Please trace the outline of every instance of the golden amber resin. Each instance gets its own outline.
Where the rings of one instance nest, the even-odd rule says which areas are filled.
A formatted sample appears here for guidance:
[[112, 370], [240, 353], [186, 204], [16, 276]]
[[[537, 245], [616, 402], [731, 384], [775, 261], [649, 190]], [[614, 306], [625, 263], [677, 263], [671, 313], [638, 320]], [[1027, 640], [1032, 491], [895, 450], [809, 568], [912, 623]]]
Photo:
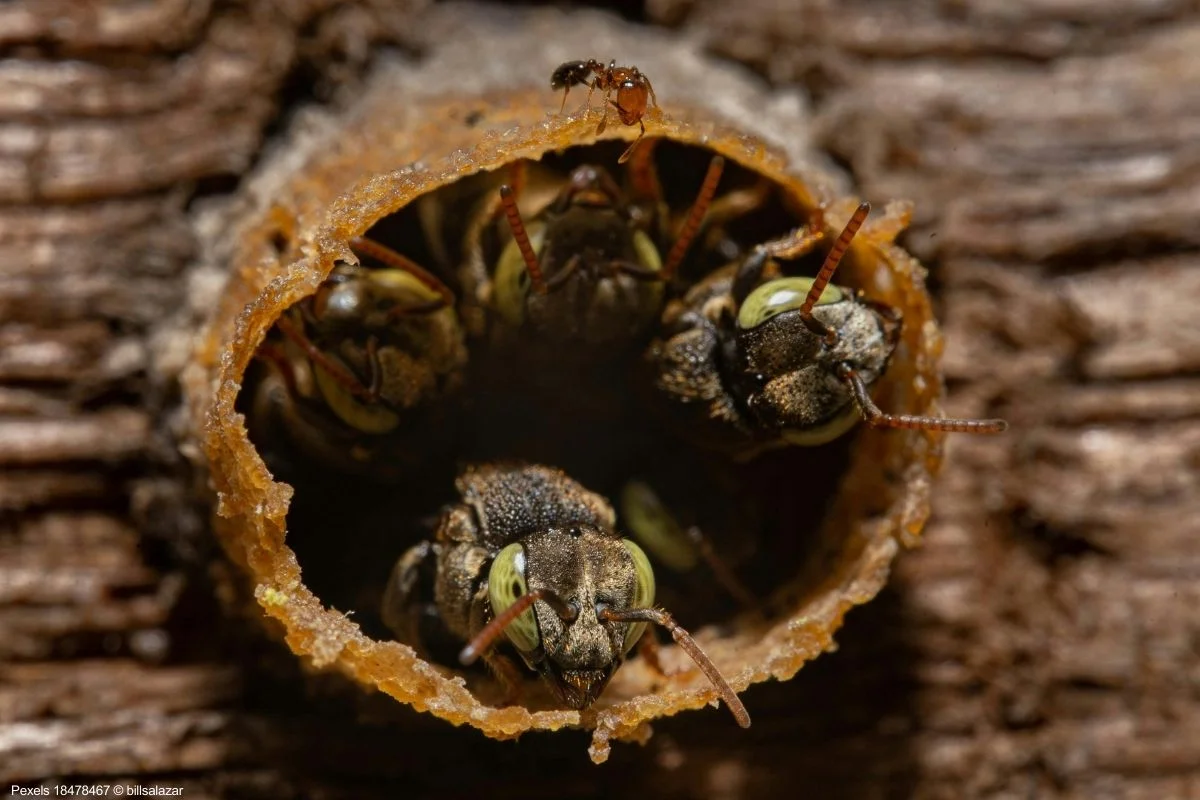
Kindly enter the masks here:
[[[245, 190], [238, 224], [220, 233], [230, 258], [228, 283], [201, 340], [186, 382], [195, 430], [217, 497], [215, 527], [223, 546], [249, 579], [262, 610], [281, 625], [291, 650], [318, 667], [332, 667], [413, 707], [496, 738], [512, 738], [530, 730], [591, 729], [593, 761], [607, 759], [610, 739], [645, 740], [651, 720], [715, 704], [715, 689], [694, 667], [663, 679], [636, 658], [620, 669], [599, 701], [587, 711], [494, 707], [477, 699], [463, 673], [419, 659], [408, 645], [368, 638], [348, 615], [328, 607], [304, 585], [302, 565], [287, 544], [287, 515], [292, 488], [273, 479], [249, 439], [235, 405], [249, 362], [282, 311], [316, 289], [339, 259], [352, 257], [347, 241], [421, 196], [470, 175], [594, 140], [601, 110], [581, 108], [586, 91], [574, 90], [562, 116], [548, 74], [561, 60], [619, 53], [652, 78], [662, 107], [646, 113], [647, 135], [706, 148], [785, 187], [798, 213], [823, 206], [829, 237], [835, 237], [859, 201], [805, 153], [806, 121], [799, 98], [774, 95], [743, 74], [706, 64], [687, 43], [642, 32], [602, 16], [536, 12], [527, 14], [519, 35], [490, 36], [495, 19], [460, 20], [455, 49], [429, 54], [421, 66], [383, 70], [350, 112], [312, 124], [289, 151], [275, 156]], [[928, 515], [931, 483], [940, 461], [942, 433], [880, 430], [859, 426], [838, 495], [826, 515], [817, 552], [775, 596], [786, 613], [767, 621], [746, 614], [727, 626], [692, 631], [700, 644], [738, 692], [762, 680], [789, 680], [804, 663], [829, 649], [847, 611], [877, 595], [900, 545], [915, 544]], [[873, 392], [881, 406], [896, 413], [939, 414], [941, 338], [930, 308], [921, 265], [893, 243], [908, 222], [908, 205], [894, 201], [866, 223], [837, 279], [903, 311], [903, 337], [886, 375]], [[638, 131], [612, 118], [602, 138], [632, 141]], [[529, 65], [530, 42], [557, 43], [541, 64]], [[690, 663], [665, 646], [665, 663], [683, 668]], [[729, 737], [740, 735], [730, 720]]]

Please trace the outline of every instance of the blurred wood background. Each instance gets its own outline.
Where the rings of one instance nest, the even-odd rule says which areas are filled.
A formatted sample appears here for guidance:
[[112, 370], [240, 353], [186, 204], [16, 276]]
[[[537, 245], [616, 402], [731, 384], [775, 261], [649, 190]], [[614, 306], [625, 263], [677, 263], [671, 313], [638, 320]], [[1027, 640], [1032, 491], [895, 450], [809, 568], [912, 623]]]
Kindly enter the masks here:
[[1200, 798], [1200, 323], [1200, 9], [1193, 0], [797, 0], [661, 0], [613, 5], [631, 19], [700, 37], [715, 55], [741, 61], [777, 85], [798, 84], [810, 93], [822, 146], [837, 157], [868, 199], [913, 198], [918, 216], [904, 243], [929, 266], [947, 336], [950, 413], [1008, 416], [1014, 427], [1004, 438], [954, 439], [923, 548], [903, 555], [887, 592], [849, 617], [838, 652], [821, 658], [788, 683], [749, 690], [756, 725], [742, 733], [716, 712], [665, 721], [647, 746], [617, 746], [608, 765], [593, 768], [577, 733], [498, 744], [349, 690], [337, 677], [304, 678], [284, 651], [221, 602], [224, 569], [179, 450], [177, 370], [187, 351], [168, 323], [212, 292], [186, 270], [197, 254], [194, 208], [231, 192], [294, 108], [353, 88], [382, 46], [420, 52], [424, 2], [208, 0], [92, 4], [83, 0], [9, 0], [0, 14], [0, 785], [111, 782], [183, 787], [191, 797], [511, 796]]

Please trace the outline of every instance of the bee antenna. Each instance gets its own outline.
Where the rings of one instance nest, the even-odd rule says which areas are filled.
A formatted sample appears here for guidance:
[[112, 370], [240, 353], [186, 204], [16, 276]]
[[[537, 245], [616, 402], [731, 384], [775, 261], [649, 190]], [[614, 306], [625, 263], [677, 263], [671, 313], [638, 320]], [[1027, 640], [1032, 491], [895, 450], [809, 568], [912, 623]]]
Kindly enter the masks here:
[[669, 613], [661, 609], [650, 608], [630, 609], [615, 611], [610, 608], [605, 608], [598, 613], [601, 620], [626, 623], [653, 623], [668, 629], [674, 640], [692, 659], [710, 681], [734, 717], [740, 727], [748, 728], [751, 722], [749, 714], [738, 696], [717, 668], [685, 629], [678, 625]]
[[871, 210], [870, 203], [864, 201], [857, 207], [828, 253], [822, 266], [815, 278], [799, 311], [802, 320], [812, 328], [815, 322], [820, 328], [814, 332], [822, 334], [830, 344], [836, 343], [836, 333], [816, 321], [812, 315], [812, 309], [819, 300], [855, 236]]
[[499, 188], [504, 210], [514, 238], [526, 264], [534, 290], [540, 294], [545, 294], [547, 290], [547, 285], [540, 267], [537, 256], [532, 247], [515, 200], [513, 188], [508, 185], [504, 185]]
[[487, 625], [483, 627], [459, 654], [459, 662], [465, 666], [469, 666], [491, 647], [495, 641], [504, 631], [510, 625], [536, 602], [540, 600], [547, 602], [556, 613], [566, 621], [572, 621], [577, 615], [577, 609], [564, 601], [550, 589], [540, 588], [529, 592], [518, 599], [503, 612], [492, 619]]
[[686, 217], [677, 239], [662, 267], [662, 280], [669, 281], [683, 259], [697, 232], [710, 205], [719, 183], [725, 163], [721, 156], [716, 156], [711, 161], [699, 192]]
[[856, 403], [865, 421], [873, 427], [985, 434], [996, 434], [1008, 430], [1008, 423], [1001, 419], [965, 419], [902, 415], [893, 415], [882, 412], [871, 399], [861, 378], [853, 368], [847, 364], [841, 364], [838, 369], [840, 377], [848, 383], [851, 389]]
[[350, 238], [349, 245], [352, 251], [358, 255], [376, 259], [388, 268], [407, 272], [422, 284], [438, 294], [440, 298], [439, 307], [454, 306], [454, 294], [444, 282], [409, 258], [379, 242], [362, 236]]

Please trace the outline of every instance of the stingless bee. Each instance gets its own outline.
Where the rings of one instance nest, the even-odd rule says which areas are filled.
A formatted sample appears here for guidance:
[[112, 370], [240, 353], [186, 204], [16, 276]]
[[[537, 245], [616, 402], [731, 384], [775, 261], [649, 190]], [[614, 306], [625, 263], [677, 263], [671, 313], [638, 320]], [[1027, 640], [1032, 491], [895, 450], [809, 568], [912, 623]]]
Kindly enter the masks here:
[[468, 468], [455, 482], [462, 501], [444, 510], [434, 540], [413, 546], [395, 565], [383, 601], [382, 618], [401, 641], [423, 650], [418, 623], [429, 602], [419, 595], [432, 567], [433, 607], [447, 630], [466, 644], [459, 659], [466, 666], [481, 656], [511, 693], [519, 685], [521, 669], [503, 650], [512, 648], [528, 668], [546, 681], [564, 705], [581, 711], [595, 702], [650, 623], [665, 627], [711, 682], [742, 728], [751, 722], [740, 699], [688, 633], [665, 611], [654, 606], [656, 584], [653, 569], [639, 545], [615, 532], [615, 512], [604, 498], [585, 489], [559, 470], [537, 465], [491, 464]]
[[868, 390], [881, 377], [898, 342], [902, 320], [898, 311], [828, 282], [871, 208], [865, 201], [859, 206], [827, 254], [816, 277], [779, 276], [777, 259], [794, 259], [811, 251], [823, 237], [821, 217], [784, 237], [758, 246], [743, 260], [714, 272], [665, 309], [662, 322], [663, 338], [652, 343], [646, 354], [656, 392], [675, 418], [683, 418], [686, 431], [701, 443], [747, 459], [772, 446], [824, 444], [844, 434], [860, 419], [875, 427], [997, 434], [1008, 427], [1003, 420], [954, 419], [888, 414], [877, 408]]
[[[724, 158], [713, 157], [695, 199], [679, 227], [672, 247], [666, 248], [672, 226], [666, 206], [654, 194], [648, 162], [631, 173], [634, 187], [629, 200], [608, 171], [591, 163], [576, 167], [549, 200], [537, 187], [525, 187], [526, 168], [522, 161], [514, 170], [512, 181], [501, 186], [497, 197], [486, 203], [466, 235], [467, 259], [461, 275], [468, 296], [495, 311], [511, 330], [523, 328], [555, 346], [577, 344], [608, 348], [631, 341], [649, 328], [661, 313], [665, 288], [677, 271], [702, 224], [724, 170]], [[485, 254], [484, 239], [488, 234], [500, 244], [497, 257]], [[525, 213], [518, 202], [528, 194]], [[497, 220], [502, 212], [508, 226]]]
[[441, 280], [401, 254], [368, 238], [356, 238], [349, 243], [356, 254], [384, 265], [376, 267], [339, 263], [314, 294], [294, 305], [277, 320], [274, 330], [257, 352], [258, 358], [275, 368], [258, 388], [255, 399], [257, 419], [277, 418], [290, 439], [311, 456], [350, 468], [365, 466], [373, 460], [376, 440], [404, 429], [407, 418], [458, 387], [468, 356], [455, 311], [453, 293]]
[[[589, 88], [586, 104], [590, 109], [592, 94], [597, 88], [604, 92], [604, 115], [595, 131], [598, 136], [606, 129], [609, 105], [616, 109], [622, 123], [629, 126], [637, 123], [640, 127], [639, 135], [618, 159], [618, 163], [624, 163], [630, 158], [635, 148], [645, 135], [644, 117], [649, 102], [658, 107], [657, 99], [649, 79], [634, 66], [626, 67], [616, 65], [614, 59], [606, 66], [594, 59], [583, 61], [572, 61], [561, 64], [551, 75], [551, 89], [563, 89], [563, 97], [559, 114], [564, 109], [567, 96], [573, 86], [587, 84]], [[612, 92], [616, 92], [616, 101], [610, 99]]]

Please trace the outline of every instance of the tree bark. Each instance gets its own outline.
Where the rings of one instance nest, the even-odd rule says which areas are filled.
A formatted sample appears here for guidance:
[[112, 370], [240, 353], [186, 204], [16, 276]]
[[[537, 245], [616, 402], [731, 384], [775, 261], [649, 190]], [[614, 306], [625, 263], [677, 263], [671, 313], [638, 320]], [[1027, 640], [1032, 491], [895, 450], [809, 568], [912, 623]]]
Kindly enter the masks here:
[[421, 4], [220, 2], [94, 5], [27, 0], [0, 10], [0, 277], [0, 785], [117, 782], [184, 786], [185, 796], [348, 797], [438, 794], [768, 796], [871, 797], [1200, 797], [1200, 675], [1197, 671], [1200, 486], [1200, 178], [1200, 16], [1191, 2], [805, 2], [650, 0], [645, 21], [679, 27], [779, 84], [809, 91], [822, 145], [842, 161], [868, 200], [914, 199], [916, 220], [904, 243], [929, 266], [946, 330], [950, 414], [1008, 417], [1013, 427], [1003, 438], [954, 438], [922, 547], [901, 556], [886, 594], [849, 616], [838, 652], [821, 658], [788, 683], [752, 688], [746, 703], [766, 710], [745, 733], [717, 713], [664, 721], [646, 748], [617, 747], [608, 766], [587, 765], [583, 734], [530, 737], [518, 745], [490, 742], [374, 697], [361, 697], [336, 676], [308, 676], [232, 604], [197, 491], [178, 453], [176, 375], [187, 344], [169, 333], [174, 319], [211, 298], [211, 280], [186, 268], [198, 251], [192, 209], [230, 192], [289, 109], [354, 84], [380, 43], [414, 44]]

